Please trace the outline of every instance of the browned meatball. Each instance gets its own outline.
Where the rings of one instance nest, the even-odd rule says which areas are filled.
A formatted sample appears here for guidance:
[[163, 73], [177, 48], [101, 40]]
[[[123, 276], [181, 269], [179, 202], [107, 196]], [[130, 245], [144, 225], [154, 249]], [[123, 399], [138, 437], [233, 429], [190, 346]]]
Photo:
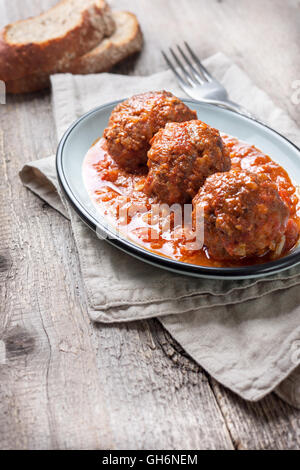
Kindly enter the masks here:
[[169, 92], [163, 91], [158, 91], [136, 95], [118, 105], [114, 110], [111, 115], [108, 128], [104, 131], [104, 137], [106, 138], [108, 151], [122, 168], [132, 171], [139, 170], [147, 161], [147, 152], [150, 147], [150, 141], [155, 133], [168, 122], [182, 122], [197, 118], [196, 112], [191, 110], [180, 100]]
[[161, 201], [169, 204], [178, 203], [184, 203], [191, 201], [208, 176], [216, 172], [228, 171], [231, 166], [230, 156], [217, 130], [198, 120], [181, 123], [169, 123], [155, 135], [151, 142], [151, 147], [148, 153], [148, 164], [149, 170], [144, 189], [147, 195], [155, 196]]
[[276, 185], [264, 174], [256, 174], [239, 170], [232, 170], [226, 173], [218, 173], [210, 176], [193, 200], [193, 221], [195, 225], [199, 213], [200, 217], [203, 209], [204, 221], [204, 242], [210, 255], [217, 260], [224, 260], [228, 259], [237, 260], [245, 257], [260, 256], [270, 251], [275, 251], [282, 242], [289, 216], [289, 210], [280, 197]]

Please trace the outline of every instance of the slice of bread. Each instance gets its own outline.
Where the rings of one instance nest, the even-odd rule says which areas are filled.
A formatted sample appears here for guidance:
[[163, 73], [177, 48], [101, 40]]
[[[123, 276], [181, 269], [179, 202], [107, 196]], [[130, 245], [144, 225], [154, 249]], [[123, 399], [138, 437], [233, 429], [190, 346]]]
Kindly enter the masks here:
[[116, 30], [112, 36], [102, 41], [99, 46], [71, 63], [64, 71], [65, 71], [75, 74], [83, 74], [96, 73], [106, 71], [121, 60], [130, 55], [141, 50], [143, 39], [141, 30], [137, 19], [135, 15], [129, 12], [122, 11], [118, 11], [112, 13], [116, 26]]
[[0, 34], [0, 80], [6, 81], [15, 80], [36, 72], [50, 72], [59, 68], [66, 67], [75, 59], [95, 47], [103, 38], [112, 34], [115, 28], [110, 9], [105, 0], [62, 0], [54, 7], [39, 16], [14, 23], [5, 27]]
[[[139, 24], [135, 15], [129, 12], [115, 11], [112, 15], [116, 25], [116, 29], [113, 35], [109, 38], [105, 39], [95, 48], [88, 53], [75, 60], [70, 64], [55, 71], [55, 73], [62, 73], [85, 74], [102, 72], [107, 71], [115, 64], [132, 54], [140, 51], [143, 41], [142, 33]], [[8, 93], [26, 93], [40, 90], [49, 86], [49, 74], [33, 74], [21, 79], [7, 82], [6, 87]]]

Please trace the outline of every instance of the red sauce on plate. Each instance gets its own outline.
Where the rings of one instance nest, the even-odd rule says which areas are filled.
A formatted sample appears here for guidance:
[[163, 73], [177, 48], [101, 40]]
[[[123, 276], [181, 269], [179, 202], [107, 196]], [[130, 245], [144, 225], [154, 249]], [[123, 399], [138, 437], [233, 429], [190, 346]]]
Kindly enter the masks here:
[[[155, 201], [143, 192], [143, 188], [146, 177], [146, 173], [132, 174], [127, 172], [119, 167], [107, 152], [105, 139], [101, 138], [93, 145], [86, 155], [83, 166], [83, 175], [85, 184], [91, 198], [101, 214], [105, 216], [112, 226], [117, 226], [121, 234], [140, 246], [154, 253], [173, 259], [202, 266], [221, 267], [227, 267], [242, 266], [266, 262], [272, 259], [270, 254], [254, 259], [244, 259], [237, 262], [217, 261], [210, 258], [205, 248], [194, 250], [187, 249], [187, 240], [192, 230], [188, 223], [183, 229], [174, 225], [174, 214], [163, 209], [159, 212]], [[286, 241], [280, 256], [284, 256], [295, 247], [300, 235], [300, 228], [298, 204], [299, 203], [296, 191], [286, 171], [279, 165], [257, 148], [228, 135], [222, 134], [223, 141], [229, 150], [233, 168], [248, 170], [255, 173], [267, 173], [276, 184], [281, 197], [290, 209], [290, 216], [285, 235]]]

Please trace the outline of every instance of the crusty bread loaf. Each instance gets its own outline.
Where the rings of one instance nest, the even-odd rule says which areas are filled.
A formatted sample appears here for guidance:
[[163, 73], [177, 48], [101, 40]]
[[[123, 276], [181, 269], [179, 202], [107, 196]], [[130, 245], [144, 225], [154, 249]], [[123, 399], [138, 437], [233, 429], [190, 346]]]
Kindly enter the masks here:
[[[120, 12], [116, 11], [112, 15], [116, 25], [116, 30], [112, 36], [104, 40], [95, 48], [88, 53], [77, 59], [67, 66], [56, 71], [56, 73], [62, 72], [66, 73], [83, 74], [95, 73], [107, 71], [118, 62], [141, 49], [143, 40], [141, 30], [139, 24], [135, 15], [128, 12]], [[49, 74], [33, 74], [21, 79], [7, 82], [6, 87], [8, 93], [26, 93], [40, 90], [49, 86]]]
[[5, 27], [0, 36], [0, 80], [7, 81], [18, 79], [38, 71], [50, 72], [66, 66], [76, 58], [84, 54], [96, 46], [103, 38], [112, 34], [115, 28], [110, 9], [105, 0], [62, 0], [55, 6], [40, 16], [16, 22]]

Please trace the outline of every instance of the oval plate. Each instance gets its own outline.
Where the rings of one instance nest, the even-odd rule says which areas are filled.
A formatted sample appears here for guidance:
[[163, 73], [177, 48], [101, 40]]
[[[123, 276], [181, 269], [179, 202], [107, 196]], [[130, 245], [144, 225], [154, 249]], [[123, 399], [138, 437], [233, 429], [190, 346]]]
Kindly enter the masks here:
[[[293, 266], [300, 262], [300, 247], [295, 248], [293, 252], [282, 258], [271, 262], [243, 267], [225, 268], [203, 267], [169, 259], [146, 250], [127, 239], [115, 234], [94, 206], [85, 187], [82, 174], [82, 166], [86, 153], [92, 145], [102, 134], [107, 125], [111, 112], [120, 101], [115, 101], [92, 110], [77, 120], [68, 130], [63, 137], [58, 147], [56, 161], [58, 180], [65, 195], [82, 220], [94, 231], [106, 234], [108, 242], [131, 255], [141, 260], [159, 267], [178, 273], [192, 276], [219, 279], [244, 279], [270, 275]], [[300, 185], [300, 150], [292, 143], [271, 128], [255, 120], [216, 106], [183, 99], [188, 106], [196, 110], [200, 119], [219, 130], [256, 146], [284, 168], [290, 176], [294, 184]]]

